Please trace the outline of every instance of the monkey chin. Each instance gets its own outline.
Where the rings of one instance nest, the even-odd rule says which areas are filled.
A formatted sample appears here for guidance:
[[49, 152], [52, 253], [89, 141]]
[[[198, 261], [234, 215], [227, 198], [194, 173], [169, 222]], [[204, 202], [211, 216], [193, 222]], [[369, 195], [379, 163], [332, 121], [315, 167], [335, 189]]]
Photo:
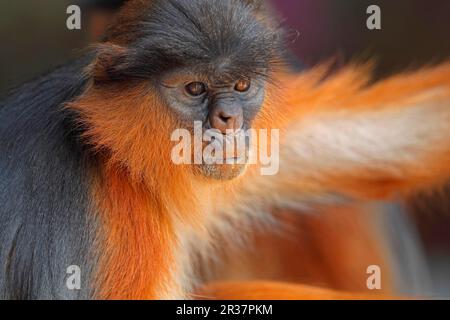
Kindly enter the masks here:
[[249, 149], [247, 144], [244, 150], [241, 150], [241, 152], [235, 154], [235, 157], [226, 159], [224, 159], [218, 163], [207, 163], [199, 164], [194, 166], [194, 174], [199, 177], [212, 180], [221, 181], [229, 181], [237, 178], [244, 174], [246, 170], [247, 166], [249, 162]]
[[205, 178], [222, 181], [227, 181], [235, 179], [242, 175], [245, 171], [247, 164], [204, 164], [200, 165], [195, 165], [195, 173]]

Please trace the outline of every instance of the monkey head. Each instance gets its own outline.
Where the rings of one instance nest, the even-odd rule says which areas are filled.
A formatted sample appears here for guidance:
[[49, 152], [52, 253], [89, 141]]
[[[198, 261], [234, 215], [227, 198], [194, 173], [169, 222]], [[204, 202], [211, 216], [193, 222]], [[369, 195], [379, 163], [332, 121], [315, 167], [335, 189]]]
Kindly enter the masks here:
[[[278, 24], [266, 15], [260, 1], [240, 0], [166, 0], [141, 1], [131, 1], [124, 7], [115, 24], [110, 28], [105, 42], [98, 46], [97, 57], [90, 70], [93, 81], [92, 87], [104, 104], [103, 112], [109, 112], [99, 123], [112, 120], [119, 122], [112, 131], [116, 132], [123, 128], [123, 137], [117, 137], [122, 143], [113, 142], [115, 138], [103, 136], [103, 140], [116, 157], [121, 158], [120, 152], [129, 153], [133, 150], [139, 153], [141, 158], [146, 158], [146, 145], [138, 145], [149, 139], [148, 148], [163, 145], [170, 139], [170, 132], [179, 128], [186, 128], [194, 135], [194, 122], [201, 123], [203, 132], [211, 129], [223, 135], [249, 129], [263, 112], [268, 86], [282, 54], [282, 37]], [[240, 175], [246, 167], [247, 152], [243, 154], [244, 160], [234, 164], [225, 156], [222, 163], [192, 165], [192, 172], [203, 177], [224, 180], [232, 179]], [[131, 131], [137, 135], [139, 130], [150, 137], [130, 137]], [[118, 105], [118, 100], [126, 100], [128, 96], [128, 105]], [[92, 129], [90, 134], [99, 135], [102, 129]], [[161, 150], [158, 156], [163, 157], [166, 152]], [[158, 130], [165, 135], [156, 135]], [[93, 111], [85, 110], [85, 115]], [[86, 104], [86, 109], [93, 109]], [[122, 127], [127, 123], [128, 129]], [[231, 155], [232, 160], [238, 157]]]

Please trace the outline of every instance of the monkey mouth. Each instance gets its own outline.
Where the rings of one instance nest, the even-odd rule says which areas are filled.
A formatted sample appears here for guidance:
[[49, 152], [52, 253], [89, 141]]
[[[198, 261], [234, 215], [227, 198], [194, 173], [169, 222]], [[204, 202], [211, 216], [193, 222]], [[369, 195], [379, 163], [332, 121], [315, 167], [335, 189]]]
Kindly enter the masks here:
[[205, 162], [206, 164], [227, 165], [240, 165], [238, 164], [244, 165], [248, 162], [249, 154], [249, 148], [246, 146], [245, 148], [238, 150], [234, 150], [234, 151], [224, 155], [224, 154], [213, 154], [209, 156], [204, 157]]
[[247, 156], [245, 155], [239, 155], [241, 156], [236, 156], [228, 157], [223, 159], [224, 164], [232, 165], [239, 164], [246, 164], [247, 160]]
[[249, 137], [239, 135], [246, 132], [240, 131], [235, 134], [229, 135], [221, 135], [217, 134], [210, 139], [205, 139], [202, 143], [202, 147], [196, 150], [190, 149], [199, 153], [191, 155], [193, 159], [202, 160], [201, 162], [196, 162], [194, 166], [194, 173], [197, 175], [216, 180], [231, 180], [236, 178], [242, 174], [245, 170], [249, 161], [250, 148]]
[[220, 136], [220, 140], [217, 140], [217, 137], [213, 137], [210, 142], [203, 142], [203, 151], [210, 145], [215, 144], [219, 151], [214, 150], [211, 154], [204, 156], [205, 161], [206, 159], [211, 164], [223, 164], [228, 165], [241, 164], [243, 165], [247, 163], [248, 159], [250, 145], [249, 142], [249, 138], [244, 135], [244, 140], [239, 142], [239, 138], [243, 131], [240, 130], [235, 133], [230, 135], [226, 135]]
[[248, 152], [244, 152], [244, 155], [233, 155], [228, 157], [218, 158], [216, 162], [204, 163], [196, 166], [196, 172], [206, 178], [225, 181], [232, 180], [240, 176], [244, 173], [247, 166], [248, 160]]
[[225, 157], [219, 156], [221, 157], [209, 157], [204, 159], [204, 164], [217, 165], [243, 165], [247, 164], [249, 158], [247, 152], [238, 155], [234, 155]]

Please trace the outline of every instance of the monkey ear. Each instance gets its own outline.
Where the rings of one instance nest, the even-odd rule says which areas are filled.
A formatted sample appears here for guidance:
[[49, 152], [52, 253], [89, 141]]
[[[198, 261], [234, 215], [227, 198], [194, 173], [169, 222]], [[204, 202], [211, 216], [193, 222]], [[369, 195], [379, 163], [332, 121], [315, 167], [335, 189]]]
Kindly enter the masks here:
[[124, 47], [117, 45], [109, 43], [104, 43], [102, 44], [96, 45], [95, 50], [97, 53], [96, 57], [92, 64], [88, 68], [88, 74], [93, 78], [95, 82], [102, 82], [112, 80], [118, 80], [123, 76], [122, 72], [125, 68], [127, 64], [128, 49]]

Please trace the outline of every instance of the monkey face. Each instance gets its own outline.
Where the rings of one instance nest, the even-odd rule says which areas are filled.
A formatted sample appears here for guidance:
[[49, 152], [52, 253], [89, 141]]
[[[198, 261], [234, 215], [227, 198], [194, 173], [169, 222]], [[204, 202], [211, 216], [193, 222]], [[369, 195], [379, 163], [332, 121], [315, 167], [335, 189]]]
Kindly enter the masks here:
[[[120, 27], [112, 27], [104, 43], [98, 46], [97, 57], [90, 70], [95, 90], [100, 92], [102, 103], [116, 106], [120, 101], [111, 94], [117, 90], [128, 103], [120, 107], [102, 108], [98, 111], [106, 114], [94, 126], [104, 125], [105, 119], [114, 121], [114, 128], [122, 126], [127, 116], [115, 116], [118, 109], [128, 111], [134, 123], [118, 140], [122, 143], [104, 137], [113, 156], [132, 169], [139, 166], [140, 171], [160, 167], [164, 169], [167, 163], [158, 158], [164, 165], [158, 166], [146, 164], [150, 146], [141, 143], [147, 139], [156, 144], [151, 150], [162, 150], [171, 139], [167, 131], [186, 129], [194, 136], [199, 135], [195, 130], [195, 122], [201, 123], [200, 135], [212, 130], [219, 134], [214, 139], [227, 153], [221, 156], [213, 152], [214, 157], [220, 161], [213, 163], [206, 161], [193, 161], [192, 166], [194, 173], [210, 178], [225, 180], [233, 179], [243, 172], [248, 161], [248, 144], [235, 152], [228, 153], [229, 136], [250, 129], [254, 120], [261, 112], [266, 93], [281, 59], [283, 50], [281, 30], [259, 11], [260, 7], [254, 1], [238, 0], [175, 0], [171, 1], [148, 1], [148, 7], [139, 8], [139, 19], [128, 20], [134, 1], [117, 19], [123, 23]], [[201, 152], [208, 149], [211, 140], [202, 142]], [[154, 119], [169, 120], [173, 121], [168, 126], [158, 122]], [[192, 158], [199, 158], [199, 150], [194, 148]], [[126, 138], [132, 134], [139, 135], [138, 139]], [[131, 161], [128, 150], [135, 150]], [[154, 141], [163, 136], [169, 141]], [[139, 112], [146, 116], [131, 116]]]
[[[248, 137], [244, 134], [251, 126], [253, 120], [261, 109], [265, 94], [265, 83], [261, 77], [244, 76], [224, 78], [221, 72], [213, 72], [215, 65], [211, 65], [204, 69], [209, 71], [209, 75], [207, 71], [179, 70], [170, 73], [161, 80], [160, 90], [168, 106], [177, 116], [183, 128], [188, 129], [194, 139], [190, 140], [200, 139], [194, 135], [201, 135], [202, 148], [191, 148], [192, 159], [202, 159], [201, 163], [194, 163], [194, 172], [209, 178], [224, 180], [232, 179], [240, 175], [244, 170], [248, 161], [249, 145]], [[206, 160], [205, 149], [209, 147], [215, 143], [213, 159]], [[201, 130], [195, 128], [195, 123], [201, 124]], [[223, 64], [219, 64], [221, 69], [226, 68]]]

